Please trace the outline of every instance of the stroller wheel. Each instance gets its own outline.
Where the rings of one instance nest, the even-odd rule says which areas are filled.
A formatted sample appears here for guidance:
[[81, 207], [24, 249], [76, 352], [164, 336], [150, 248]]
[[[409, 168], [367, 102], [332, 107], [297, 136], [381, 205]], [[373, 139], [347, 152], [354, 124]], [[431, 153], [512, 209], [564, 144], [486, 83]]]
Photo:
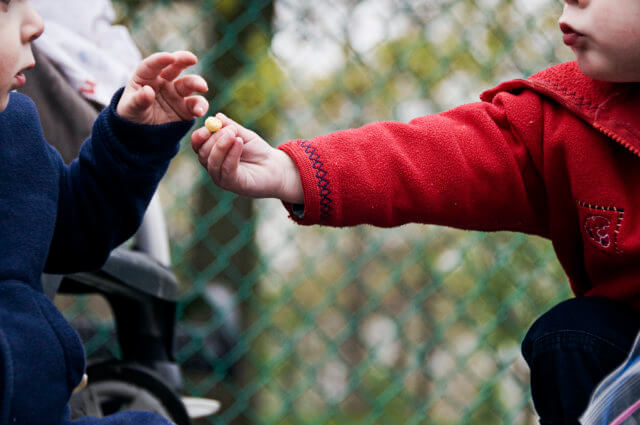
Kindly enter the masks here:
[[191, 425], [191, 421], [179, 396], [168, 386], [159, 379], [156, 374], [144, 367], [137, 365], [117, 363], [100, 363], [87, 368], [88, 384], [83, 390], [73, 395], [70, 401], [72, 420], [85, 416], [102, 417], [119, 412], [136, 410], [154, 412], [172, 421], [177, 425]]

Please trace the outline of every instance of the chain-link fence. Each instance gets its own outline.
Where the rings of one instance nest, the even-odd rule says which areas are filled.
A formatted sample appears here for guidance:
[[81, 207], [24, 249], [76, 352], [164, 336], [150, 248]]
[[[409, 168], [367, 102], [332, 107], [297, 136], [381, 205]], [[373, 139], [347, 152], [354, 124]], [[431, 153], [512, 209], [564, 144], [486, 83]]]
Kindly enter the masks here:
[[[249, 201], [214, 188], [186, 141], [160, 189], [171, 236], [173, 263], [181, 283], [177, 355], [186, 375], [186, 393], [222, 399], [223, 410], [209, 422], [223, 424], [534, 424], [536, 419], [529, 401], [528, 370], [520, 356], [519, 343], [534, 318], [569, 294], [566, 280], [547, 241], [511, 233], [475, 233], [422, 225], [409, 225], [394, 229], [300, 227], [289, 221], [280, 203], [274, 200]], [[402, 120], [440, 111], [478, 98], [478, 93], [506, 79], [525, 76], [554, 63], [570, 59], [570, 50], [563, 48], [556, 24], [563, 3], [558, 0], [166, 0], [116, 1], [117, 10], [145, 54], [158, 50], [190, 49], [200, 57], [199, 70], [209, 80], [211, 111], [223, 111], [276, 145], [292, 138], [307, 138], [377, 120]], [[99, 331], [86, 343], [89, 354], [100, 348], [118, 351], [109, 335], [110, 324], [93, 311], [85, 311]], [[66, 312], [74, 316], [83, 312], [82, 301]]]

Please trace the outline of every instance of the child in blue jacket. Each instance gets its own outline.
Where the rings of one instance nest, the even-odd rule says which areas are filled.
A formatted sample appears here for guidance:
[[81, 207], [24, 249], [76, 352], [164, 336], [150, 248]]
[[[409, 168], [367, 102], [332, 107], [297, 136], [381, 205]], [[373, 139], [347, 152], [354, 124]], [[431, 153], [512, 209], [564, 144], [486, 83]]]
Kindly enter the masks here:
[[[191, 94], [206, 91], [208, 86], [202, 77], [195, 75], [179, 77], [182, 71], [196, 63], [196, 57], [189, 52], [157, 53], [142, 61], [125, 88], [116, 93], [110, 105], [97, 117], [91, 137], [84, 144], [78, 158], [67, 167], [58, 153], [44, 139], [35, 107], [29, 98], [11, 91], [24, 85], [26, 78], [22, 72], [35, 65], [30, 45], [43, 31], [43, 22], [26, 0], [0, 0], [0, 163], [0, 425], [57, 425], [71, 423], [67, 403], [72, 391], [81, 381], [84, 371], [84, 353], [79, 337], [42, 291], [40, 277], [42, 272], [67, 273], [100, 268], [112, 250], [135, 232], [147, 205], [171, 159], [177, 152], [180, 139], [192, 126], [194, 118], [205, 114], [209, 106], [202, 96]], [[133, 425], [167, 425], [168, 421], [151, 413], [129, 412], [102, 419], [84, 418], [74, 422], [78, 424]]]

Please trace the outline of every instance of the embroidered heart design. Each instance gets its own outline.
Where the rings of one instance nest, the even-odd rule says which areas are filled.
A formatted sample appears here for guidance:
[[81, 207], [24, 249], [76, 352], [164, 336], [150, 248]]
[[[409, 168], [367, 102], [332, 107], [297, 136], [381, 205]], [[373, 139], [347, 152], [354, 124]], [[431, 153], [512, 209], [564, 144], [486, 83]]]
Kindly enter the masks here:
[[578, 212], [584, 240], [589, 245], [609, 254], [614, 254], [619, 255], [623, 253], [622, 247], [624, 228], [624, 220], [625, 210], [615, 206], [590, 203], [580, 201], [576, 201], [578, 205]]
[[608, 248], [611, 244], [611, 238], [610, 234], [611, 224], [611, 220], [605, 217], [593, 215], [586, 218], [584, 224], [586, 233], [590, 237], [592, 241], [604, 248]]

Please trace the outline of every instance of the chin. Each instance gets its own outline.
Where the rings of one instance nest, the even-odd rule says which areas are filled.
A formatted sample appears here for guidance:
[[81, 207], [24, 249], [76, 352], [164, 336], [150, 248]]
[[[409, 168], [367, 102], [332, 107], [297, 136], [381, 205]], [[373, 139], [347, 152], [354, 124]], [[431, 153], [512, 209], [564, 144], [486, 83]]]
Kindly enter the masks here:
[[578, 66], [582, 73], [596, 80], [615, 83], [621, 83], [640, 82], [640, 72], [634, 70], [633, 72], [625, 72], [624, 67], [618, 65], [602, 63], [598, 63], [593, 61], [589, 61], [578, 57], [577, 60]]
[[604, 81], [609, 82], [616, 82], [613, 74], [607, 70], [592, 66], [582, 64], [578, 60], [578, 65], [581, 72], [587, 76], [596, 80]]
[[0, 113], [4, 111], [7, 107], [9, 102], [9, 95], [4, 93], [2, 94], [0, 94]]

